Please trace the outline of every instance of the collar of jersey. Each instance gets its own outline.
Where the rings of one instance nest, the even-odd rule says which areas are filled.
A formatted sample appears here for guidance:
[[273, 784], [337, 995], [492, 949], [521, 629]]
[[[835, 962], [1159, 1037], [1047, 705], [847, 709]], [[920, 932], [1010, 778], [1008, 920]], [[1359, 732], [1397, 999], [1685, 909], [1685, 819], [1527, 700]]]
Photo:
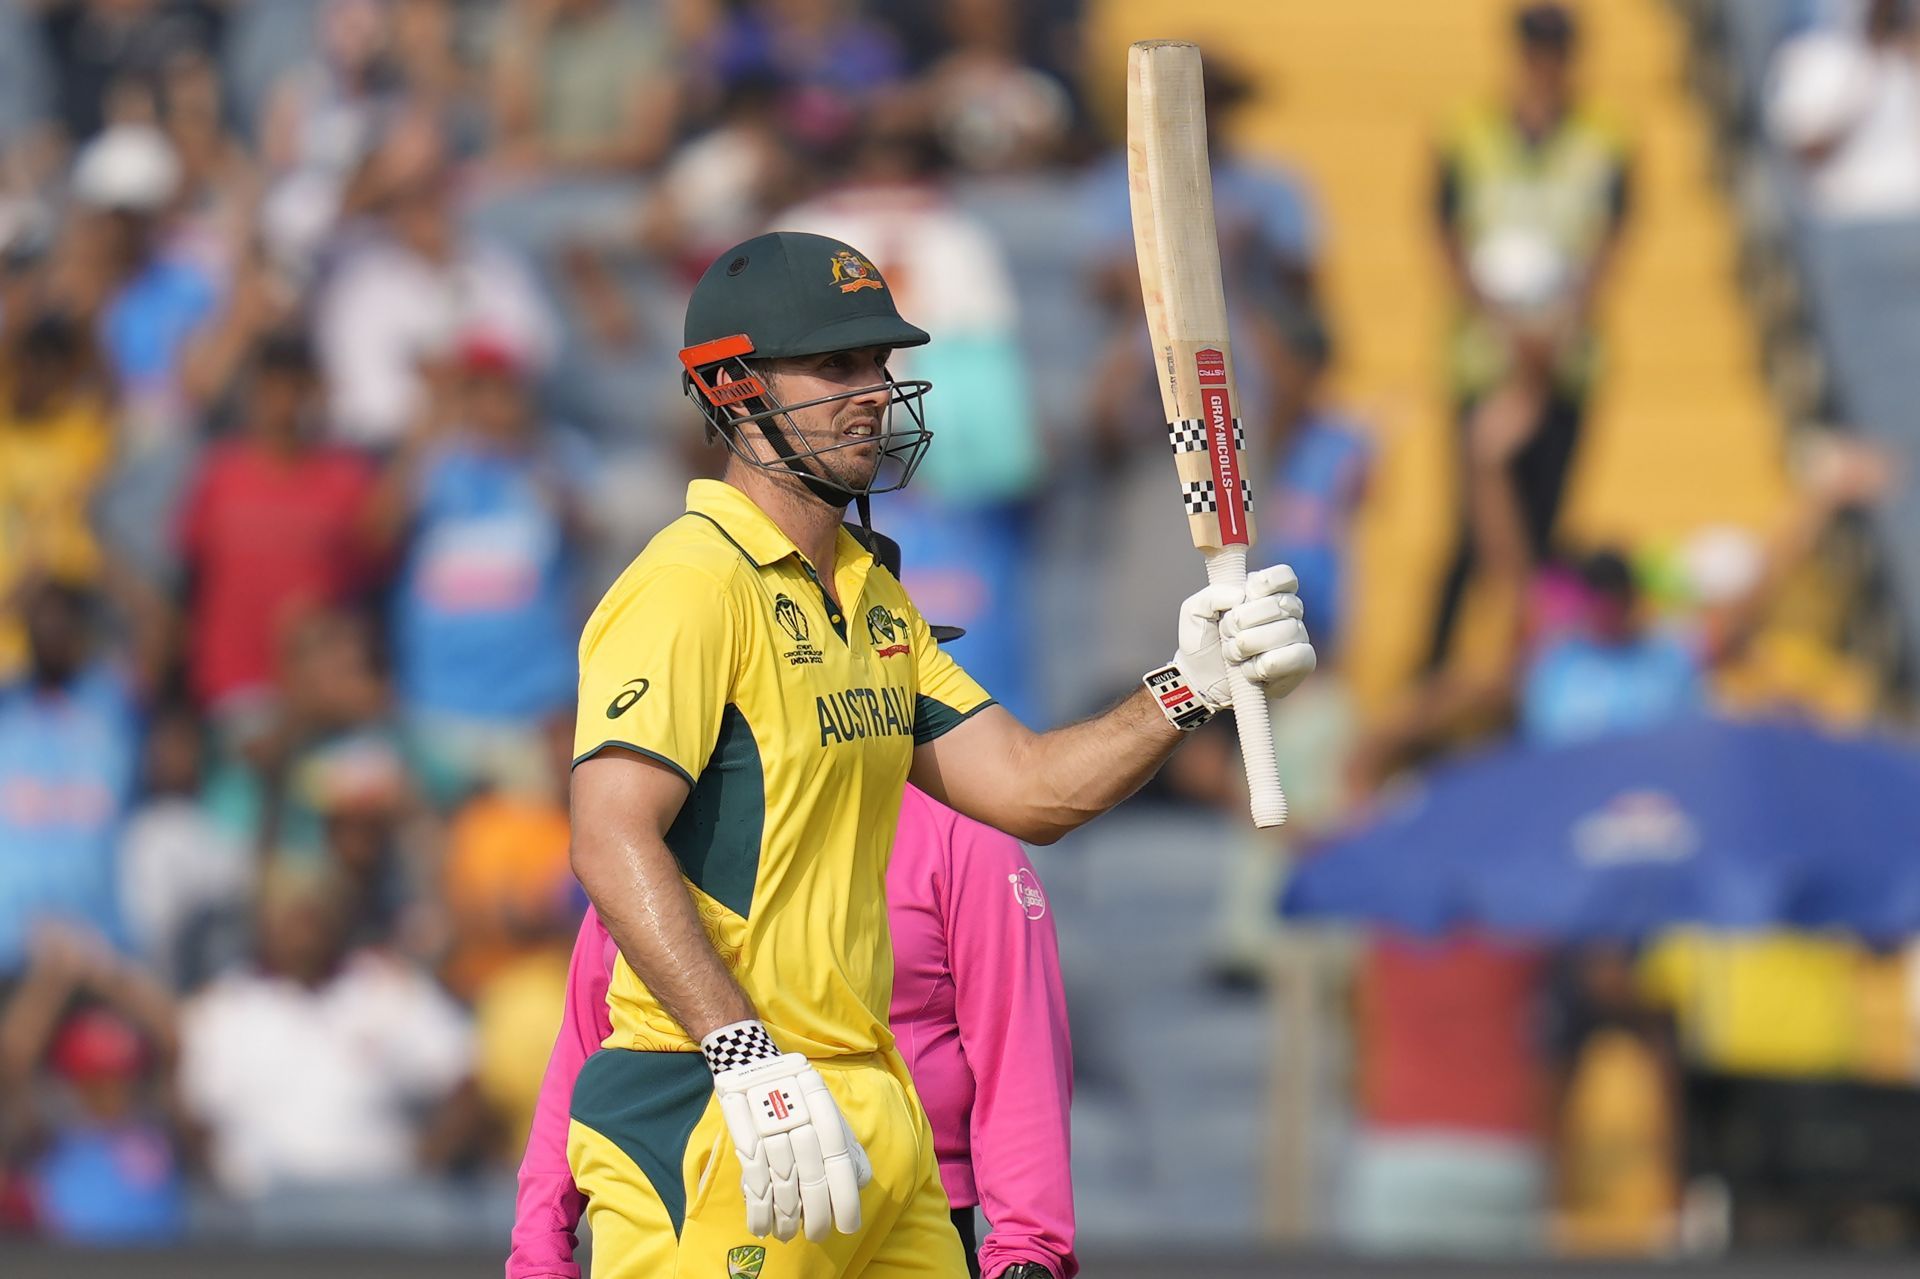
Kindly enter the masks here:
[[[806, 558], [774, 521], [745, 494], [725, 481], [701, 479], [690, 482], [685, 508], [712, 521], [756, 568], [764, 568], [790, 556], [805, 564]], [[834, 574], [837, 593], [848, 609], [860, 598], [874, 558], [843, 526], [837, 534]]]

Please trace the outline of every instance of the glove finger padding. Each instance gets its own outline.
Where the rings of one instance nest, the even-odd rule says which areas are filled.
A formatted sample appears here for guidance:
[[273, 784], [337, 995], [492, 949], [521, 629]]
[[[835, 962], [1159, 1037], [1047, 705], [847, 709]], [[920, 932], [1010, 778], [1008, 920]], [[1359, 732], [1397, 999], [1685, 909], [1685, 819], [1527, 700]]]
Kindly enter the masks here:
[[798, 1231], [801, 1213], [801, 1201], [791, 1132], [768, 1135], [762, 1142], [771, 1176], [775, 1237], [783, 1241], [791, 1239]]
[[1287, 564], [1278, 564], [1249, 573], [1247, 580], [1246, 598], [1250, 600], [1280, 594], [1297, 592], [1299, 584], [1294, 570]]
[[820, 1134], [816, 1128], [797, 1129], [791, 1134], [796, 1168], [796, 1179], [801, 1205], [803, 1228], [807, 1238], [814, 1242], [824, 1241], [833, 1228], [832, 1199], [821, 1149]]
[[757, 1237], [764, 1237], [774, 1229], [774, 1218], [771, 1179], [765, 1153], [756, 1130], [747, 1098], [741, 1093], [723, 1091], [720, 1095], [721, 1107], [741, 1165], [741, 1177], [748, 1232]]
[[1256, 598], [1251, 598], [1222, 615], [1219, 622], [1220, 633], [1223, 639], [1228, 639], [1255, 627], [1285, 619], [1299, 619], [1304, 617], [1304, 606], [1299, 596], [1287, 593]]
[[1222, 651], [1228, 661], [1236, 664], [1243, 663], [1267, 653], [1291, 646], [1304, 645], [1309, 642], [1306, 628], [1299, 619], [1283, 618], [1243, 630], [1230, 638], [1223, 640]]
[[[815, 1073], [799, 1081], [816, 1121], [813, 1128], [818, 1140], [835, 1227], [845, 1234], [859, 1231], [862, 1218], [859, 1190], [872, 1180], [871, 1164], [822, 1079]], [[829, 1123], [823, 1118], [830, 1108], [838, 1123]]]
[[1295, 643], [1261, 653], [1245, 663], [1243, 667], [1252, 681], [1263, 689], [1271, 699], [1283, 697], [1294, 689], [1317, 667], [1317, 656], [1313, 647], [1306, 643]]

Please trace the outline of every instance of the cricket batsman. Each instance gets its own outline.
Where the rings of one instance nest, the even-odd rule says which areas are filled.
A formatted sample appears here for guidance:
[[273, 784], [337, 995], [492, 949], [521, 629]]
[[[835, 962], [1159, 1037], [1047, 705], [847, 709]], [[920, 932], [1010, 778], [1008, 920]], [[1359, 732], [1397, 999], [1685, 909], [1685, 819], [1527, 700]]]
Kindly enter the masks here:
[[930, 339], [898, 314], [884, 278], [855, 248], [823, 236], [772, 232], [722, 253], [693, 289], [680, 359], [710, 436], [730, 450], [723, 478], [690, 485], [687, 514], [660, 532], [608, 591], [584, 629], [572, 796], [573, 866], [620, 951], [606, 994], [611, 1034], [580, 1070], [573, 1093], [567, 1155], [594, 1236], [594, 1279], [667, 1275], [797, 1279], [967, 1275], [966, 1262], [940, 1181], [932, 1133], [887, 1025], [893, 965], [887, 925], [886, 868], [906, 781], [966, 815], [1029, 842], [1051, 843], [1138, 789], [1190, 730], [1230, 703], [1228, 665], [1279, 698], [1315, 665], [1291, 571], [1281, 566], [1250, 575], [1246, 597], [1209, 587], [1182, 604], [1174, 660], [1145, 676], [1146, 687], [1095, 719], [1040, 735], [1021, 726], [940, 649], [904, 589], [842, 524], [847, 506], [906, 484], [931, 439], [919, 409], [929, 384], [895, 381], [885, 367], [892, 352]]

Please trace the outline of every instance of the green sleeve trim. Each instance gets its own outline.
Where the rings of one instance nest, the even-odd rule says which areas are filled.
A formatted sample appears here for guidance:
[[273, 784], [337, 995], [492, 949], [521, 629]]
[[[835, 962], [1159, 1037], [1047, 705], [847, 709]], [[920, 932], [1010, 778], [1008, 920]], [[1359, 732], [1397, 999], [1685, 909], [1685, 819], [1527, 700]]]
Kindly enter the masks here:
[[610, 747], [625, 749], [653, 760], [667, 767], [684, 780], [690, 788], [695, 784], [695, 779], [687, 770], [674, 760], [658, 752], [621, 739], [607, 739], [573, 758], [571, 766], [575, 767]]
[[914, 723], [915, 745], [924, 745], [937, 739], [986, 708], [998, 704], [990, 696], [968, 711], [961, 712], [927, 695], [921, 694], [916, 696]]

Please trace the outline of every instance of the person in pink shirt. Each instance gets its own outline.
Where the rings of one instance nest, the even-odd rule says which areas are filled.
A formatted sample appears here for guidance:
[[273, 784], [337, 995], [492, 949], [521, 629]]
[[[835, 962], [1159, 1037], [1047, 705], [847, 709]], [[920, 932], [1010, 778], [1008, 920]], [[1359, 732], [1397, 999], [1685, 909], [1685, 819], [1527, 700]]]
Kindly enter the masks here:
[[[1070, 1168], [1071, 1049], [1055, 932], [1044, 892], [1020, 842], [943, 805], [910, 785], [904, 794], [887, 880], [890, 931], [896, 959], [889, 1022], [932, 1126], [941, 1176], [973, 1273], [995, 1279], [1070, 1279], [1077, 1273]], [[579, 1279], [576, 1228], [586, 1206], [569, 1170], [566, 1151], [574, 1078], [612, 1030], [606, 995], [618, 949], [590, 907], [573, 948], [562, 1024], [546, 1071], [522, 1165], [506, 1279]], [[889, 539], [873, 534], [881, 562], [898, 574], [899, 550]], [[975, 1251], [974, 1206], [984, 1211], [992, 1230]], [[959, 634], [956, 628], [935, 628], [943, 642]]]

